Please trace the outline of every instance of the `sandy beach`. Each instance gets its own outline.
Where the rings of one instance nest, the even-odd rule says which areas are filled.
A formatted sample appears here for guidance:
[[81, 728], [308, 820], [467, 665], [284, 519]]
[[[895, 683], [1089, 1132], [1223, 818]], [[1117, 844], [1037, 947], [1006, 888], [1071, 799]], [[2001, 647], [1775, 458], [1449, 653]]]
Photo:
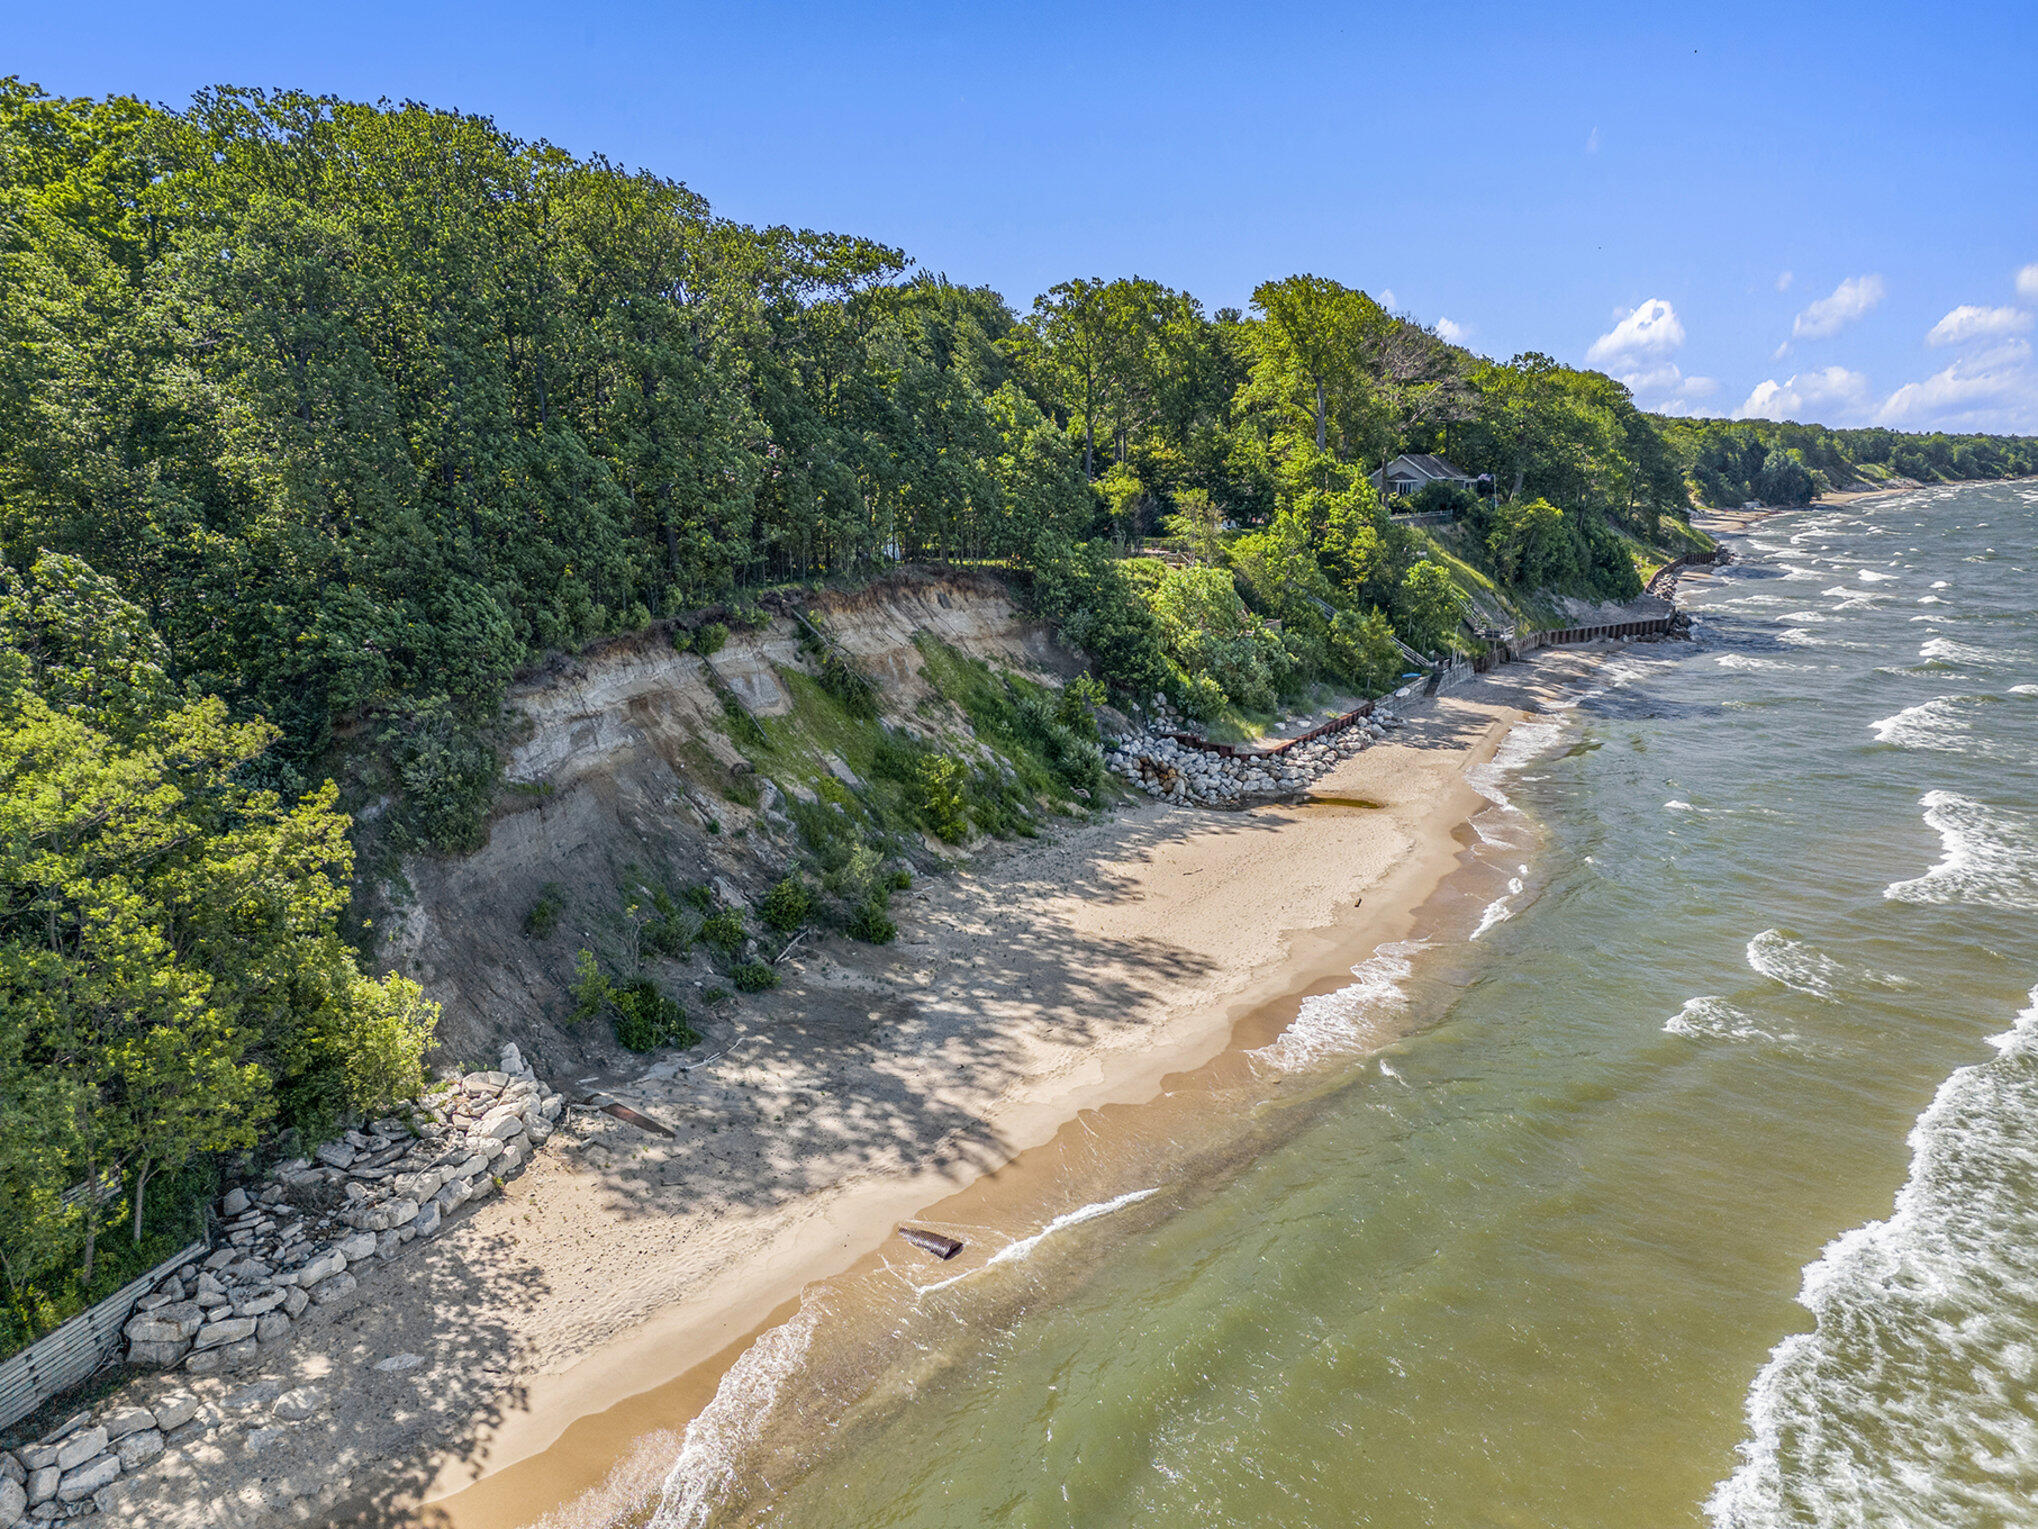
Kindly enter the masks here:
[[924, 884], [899, 901], [900, 940], [887, 948], [814, 940], [786, 961], [787, 979], [718, 1056], [683, 1055], [606, 1090], [674, 1131], [670, 1139], [579, 1110], [524, 1176], [356, 1295], [261, 1372], [217, 1386], [219, 1406], [271, 1385], [321, 1384], [333, 1398], [325, 1417], [259, 1455], [225, 1440], [189, 1468], [161, 1473], [147, 1521], [171, 1526], [319, 1522], [511, 1529], [573, 1504], [653, 1430], [681, 1430], [755, 1333], [790, 1311], [804, 1286], [847, 1269], [891, 1240], [896, 1225], [964, 1192], [1090, 1111], [1151, 1101], [1168, 1082], [1272, 1037], [1304, 993], [1334, 985], [1376, 944], [1406, 936], [1471, 839], [1467, 819], [1487, 803], [1465, 778], [1516, 722], [1550, 704], [1598, 661], [1591, 649], [1555, 650], [1445, 695], [1400, 706], [1410, 725], [1319, 781], [1306, 800], [1229, 813], [1139, 803], [1028, 844], [989, 848], [963, 873]]

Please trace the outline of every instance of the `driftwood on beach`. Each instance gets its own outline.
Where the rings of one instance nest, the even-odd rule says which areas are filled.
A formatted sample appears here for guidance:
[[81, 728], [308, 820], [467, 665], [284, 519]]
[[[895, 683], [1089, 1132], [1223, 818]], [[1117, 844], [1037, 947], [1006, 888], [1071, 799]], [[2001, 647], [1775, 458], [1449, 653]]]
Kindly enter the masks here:
[[964, 1245], [962, 1241], [937, 1233], [914, 1227], [901, 1226], [898, 1233], [901, 1238], [945, 1261], [954, 1257], [961, 1251]]
[[604, 1113], [653, 1134], [672, 1139], [676, 1135], [672, 1129], [619, 1102], [609, 1101], [596, 1106]]

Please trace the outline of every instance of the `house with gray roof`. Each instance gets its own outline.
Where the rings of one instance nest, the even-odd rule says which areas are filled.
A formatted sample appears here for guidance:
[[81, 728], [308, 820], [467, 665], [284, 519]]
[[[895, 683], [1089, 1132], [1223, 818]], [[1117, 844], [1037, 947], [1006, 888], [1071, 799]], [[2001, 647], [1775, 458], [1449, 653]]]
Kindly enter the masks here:
[[[1383, 470], [1372, 473], [1370, 480], [1377, 491], [1381, 490], [1384, 498], [1409, 497], [1432, 483], [1454, 484], [1475, 489], [1476, 480], [1439, 456], [1428, 454], [1403, 454], [1389, 461]], [[1382, 491], [1383, 473], [1386, 487]]]

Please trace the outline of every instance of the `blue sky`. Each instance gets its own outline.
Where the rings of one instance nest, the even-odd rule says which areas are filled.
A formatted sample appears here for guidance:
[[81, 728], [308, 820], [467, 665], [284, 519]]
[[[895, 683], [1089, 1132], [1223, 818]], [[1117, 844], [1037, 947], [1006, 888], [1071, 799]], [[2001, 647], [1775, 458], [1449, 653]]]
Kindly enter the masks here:
[[341, 5], [77, 3], [28, 8], [14, 0], [0, 65], [64, 94], [130, 93], [175, 105], [205, 83], [288, 85], [360, 98], [413, 99], [492, 115], [509, 131], [678, 177], [734, 218], [847, 230], [888, 241], [953, 279], [996, 286], [1021, 309], [1044, 287], [1072, 275], [1146, 275], [1195, 292], [1210, 307], [1246, 304], [1257, 281], [1305, 270], [1360, 286], [1487, 354], [1536, 349], [1623, 375], [1645, 405], [1692, 412], [2038, 432], [2038, 5], [1545, 4], [971, 5], [360, 3]]

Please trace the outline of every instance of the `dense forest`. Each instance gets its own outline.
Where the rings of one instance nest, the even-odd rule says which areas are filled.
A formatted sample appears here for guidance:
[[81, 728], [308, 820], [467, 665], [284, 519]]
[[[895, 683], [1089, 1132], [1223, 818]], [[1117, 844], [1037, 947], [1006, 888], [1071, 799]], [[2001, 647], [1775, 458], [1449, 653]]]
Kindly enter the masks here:
[[[1866, 475], [1985, 476], [2038, 471], [2038, 443], [1649, 417], [1614, 379], [1531, 353], [1500, 362], [1470, 354], [1356, 289], [1310, 274], [1267, 281], [1238, 312], [1143, 279], [1070, 279], [1018, 310], [998, 294], [919, 271], [902, 251], [852, 236], [730, 223], [677, 181], [514, 138], [475, 115], [235, 89], [207, 90], [176, 112], [125, 99], [62, 99], [0, 80], [0, 726], [6, 905], [0, 947], [0, 1265], [17, 1328], [30, 1332], [115, 1276], [97, 1243], [116, 1209], [140, 1258], [162, 1183], [279, 1130], [312, 1137], [416, 1084], [432, 1006], [400, 977], [372, 982], [338, 932], [354, 866], [349, 811], [377, 799], [396, 847], [458, 852], [485, 836], [504, 688], [532, 660], [706, 604], [741, 610], [763, 587], [862, 578], [901, 560], [997, 564], [1124, 695], [1165, 690], [1194, 716], [1261, 713], [1314, 681], [1378, 690], [1418, 651], [1461, 642], [1466, 568], [1504, 588], [1625, 598], [1678, 540], [1692, 503], [1793, 502]], [[1456, 521], [1433, 536], [1387, 514], [1368, 477], [1401, 450], [1441, 452], [1493, 489], [1431, 495]], [[1125, 557], [1156, 537], [1181, 556]]]

